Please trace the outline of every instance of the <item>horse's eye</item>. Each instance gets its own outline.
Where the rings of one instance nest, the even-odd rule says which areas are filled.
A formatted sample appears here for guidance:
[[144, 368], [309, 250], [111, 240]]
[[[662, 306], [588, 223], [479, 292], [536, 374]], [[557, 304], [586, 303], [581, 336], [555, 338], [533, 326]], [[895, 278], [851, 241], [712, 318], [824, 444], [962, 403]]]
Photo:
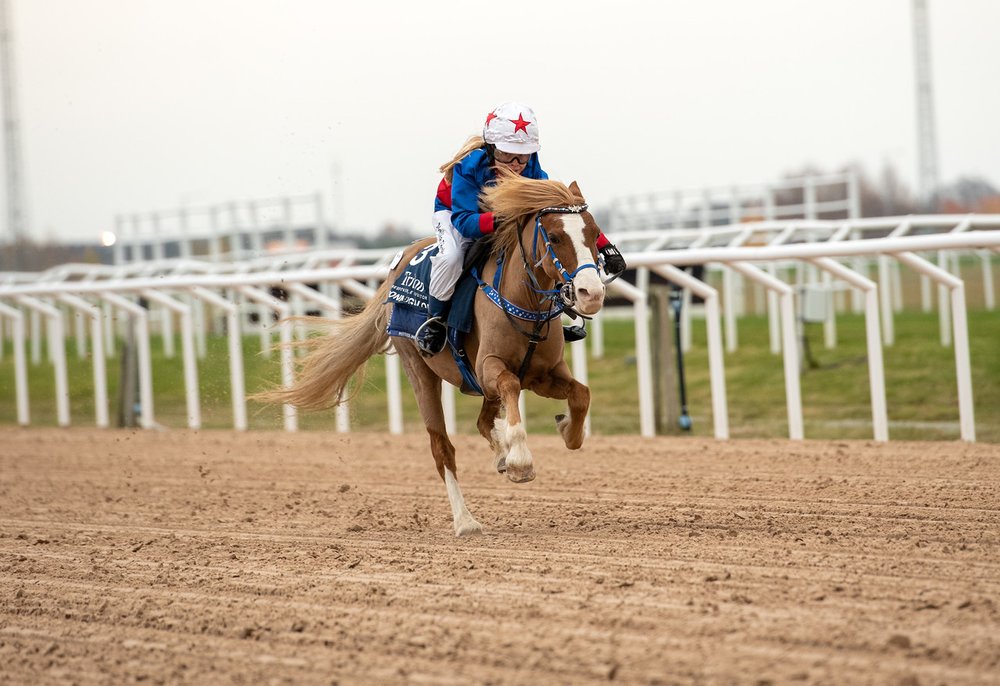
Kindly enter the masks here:
[[553, 245], [557, 245], [561, 243], [561, 239], [557, 236], [550, 236], [550, 241]]

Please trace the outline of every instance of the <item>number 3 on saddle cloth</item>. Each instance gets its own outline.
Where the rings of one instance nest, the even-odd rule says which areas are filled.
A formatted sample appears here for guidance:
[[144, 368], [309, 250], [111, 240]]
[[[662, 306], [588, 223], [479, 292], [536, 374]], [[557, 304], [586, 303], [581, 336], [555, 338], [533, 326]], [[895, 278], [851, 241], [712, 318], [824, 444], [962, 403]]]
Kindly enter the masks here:
[[[431, 267], [429, 258], [437, 253], [436, 243], [416, 254], [392, 285], [387, 299], [393, 306], [387, 329], [388, 335], [415, 339], [415, 333], [428, 317], [428, 289]], [[469, 273], [470, 263], [480, 256], [484, 262], [489, 250], [477, 250], [475, 255], [468, 255], [465, 269], [456, 286], [448, 317], [448, 344], [463, 379], [461, 392], [471, 395], [484, 395], [464, 349], [465, 335], [471, 331], [473, 322], [473, 304], [478, 283]], [[487, 241], [481, 239], [472, 245], [482, 243], [485, 249]], [[392, 262], [390, 269], [396, 265], [401, 254]]]

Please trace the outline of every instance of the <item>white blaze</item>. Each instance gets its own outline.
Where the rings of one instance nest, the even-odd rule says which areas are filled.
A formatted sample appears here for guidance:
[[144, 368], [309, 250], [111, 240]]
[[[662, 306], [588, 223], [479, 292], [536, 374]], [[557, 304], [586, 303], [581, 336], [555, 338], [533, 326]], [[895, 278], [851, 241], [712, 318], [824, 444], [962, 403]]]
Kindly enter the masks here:
[[[566, 214], [561, 216], [564, 232], [573, 244], [577, 260], [577, 269], [580, 265], [589, 264], [594, 264], [594, 259], [590, 251], [585, 245], [584, 234], [585, 221], [580, 214]], [[605, 288], [600, 278], [598, 270], [589, 268], [578, 272], [572, 281], [576, 290], [585, 289], [593, 294], [603, 294]], [[584, 311], [583, 314], [590, 314], [594, 313]]]

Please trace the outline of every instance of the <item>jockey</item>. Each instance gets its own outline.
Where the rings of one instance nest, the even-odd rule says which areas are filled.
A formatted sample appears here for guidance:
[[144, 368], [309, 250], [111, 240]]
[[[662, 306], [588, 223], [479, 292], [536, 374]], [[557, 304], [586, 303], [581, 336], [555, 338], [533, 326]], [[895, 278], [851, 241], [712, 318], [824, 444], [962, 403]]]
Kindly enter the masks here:
[[[548, 175], [540, 166], [537, 153], [540, 148], [537, 119], [530, 107], [516, 102], [501, 104], [487, 115], [482, 137], [472, 136], [452, 160], [439, 169], [444, 174], [435, 197], [433, 221], [437, 239], [438, 253], [431, 257], [431, 274], [429, 288], [428, 319], [416, 332], [416, 345], [426, 356], [442, 352], [446, 344], [447, 314], [456, 283], [462, 272], [465, 253], [472, 242], [492, 232], [498, 223], [492, 212], [480, 212], [479, 197], [483, 187], [496, 183], [497, 169], [502, 168], [532, 179], [547, 179]], [[627, 267], [618, 249], [601, 232], [597, 240], [597, 247], [604, 259], [604, 271], [610, 276], [620, 275]], [[578, 340], [586, 335], [581, 327], [566, 327], [566, 340]]]

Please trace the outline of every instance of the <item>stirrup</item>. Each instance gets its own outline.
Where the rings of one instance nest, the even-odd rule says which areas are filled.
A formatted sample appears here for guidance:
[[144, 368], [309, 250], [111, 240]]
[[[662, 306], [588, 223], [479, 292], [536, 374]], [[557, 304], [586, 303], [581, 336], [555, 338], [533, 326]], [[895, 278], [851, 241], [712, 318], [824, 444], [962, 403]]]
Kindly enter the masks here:
[[418, 328], [414, 335], [414, 340], [420, 352], [426, 356], [432, 356], [438, 354], [445, 348], [447, 341], [447, 327], [444, 321], [441, 317], [430, 317], [423, 323]]
[[563, 326], [564, 340], [568, 343], [585, 339], [587, 335], [587, 331], [583, 326], [577, 325]]

